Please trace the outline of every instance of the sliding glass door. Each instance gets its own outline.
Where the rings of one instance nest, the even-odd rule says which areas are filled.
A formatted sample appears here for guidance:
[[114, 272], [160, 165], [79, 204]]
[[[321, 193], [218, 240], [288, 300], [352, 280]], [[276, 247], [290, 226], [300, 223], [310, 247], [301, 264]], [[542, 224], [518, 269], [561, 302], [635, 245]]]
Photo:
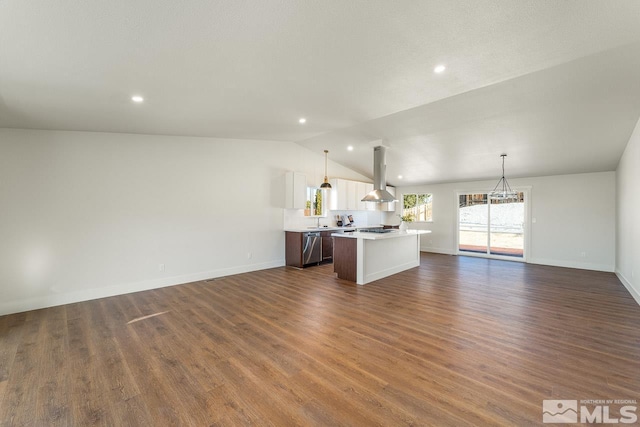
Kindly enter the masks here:
[[459, 196], [459, 251], [478, 253], [487, 253], [489, 249], [489, 217], [488, 200], [486, 194], [467, 194]]
[[500, 258], [505, 257], [524, 259], [525, 239], [525, 194], [521, 191], [515, 200], [491, 200], [486, 193], [458, 194], [458, 253], [462, 254], [491, 256]]

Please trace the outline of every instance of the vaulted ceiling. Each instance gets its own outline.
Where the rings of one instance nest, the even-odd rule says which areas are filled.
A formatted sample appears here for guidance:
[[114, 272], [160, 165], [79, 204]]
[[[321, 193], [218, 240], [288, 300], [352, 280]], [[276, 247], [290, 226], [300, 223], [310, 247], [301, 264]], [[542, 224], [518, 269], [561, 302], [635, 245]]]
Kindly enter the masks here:
[[[79, 1], [7, 0], [0, 2], [0, 127], [204, 136], [293, 141], [319, 153], [329, 148], [330, 159], [371, 177], [373, 145], [387, 145], [388, 182], [396, 185], [494, 178], [500, 169], [500, 154], [506, 151], [509, 177], [614, 170], [640, 114], [640, 2], [635, 0], [481, 1], [298, 1], [271, 0], [249, 1], [145, 0]], [[143, 95], [145, 103], [131, 103], [133, 94]], [[434, 73], [434, 66], [446, 65], [444, 73]]]

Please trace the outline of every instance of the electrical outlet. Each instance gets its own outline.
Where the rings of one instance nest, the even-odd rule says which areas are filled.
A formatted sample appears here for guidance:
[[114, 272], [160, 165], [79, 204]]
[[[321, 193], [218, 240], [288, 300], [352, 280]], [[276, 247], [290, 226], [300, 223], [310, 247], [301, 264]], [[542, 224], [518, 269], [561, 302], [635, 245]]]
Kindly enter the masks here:
[[165, 265], [166, 264], [162, 263], [158, 265], [158, 268], [159, 272], [164, 272], [165, 270]]
[[249, 252], [247, 254], [247, 259], [251, 259], [252, 258], [252, 254], [253, 253]]

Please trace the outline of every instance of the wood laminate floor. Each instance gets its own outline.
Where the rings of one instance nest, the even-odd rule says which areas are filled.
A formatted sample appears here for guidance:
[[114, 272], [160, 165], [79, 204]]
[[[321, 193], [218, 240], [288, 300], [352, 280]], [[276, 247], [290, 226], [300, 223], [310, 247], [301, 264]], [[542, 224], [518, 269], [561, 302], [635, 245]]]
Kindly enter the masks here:
[[285, 267], [0, 317], [0, 426], [36, 426], [297, 425], [350, 425], [354, 426], [449, 425], [542, 425], [542, 399], [640, 399], [640, 308], [613, 274], [466, 257], [457, 257], [422, 253], [422, 266], [361, 287], [332, 277], [332, 264], [300, 270]]

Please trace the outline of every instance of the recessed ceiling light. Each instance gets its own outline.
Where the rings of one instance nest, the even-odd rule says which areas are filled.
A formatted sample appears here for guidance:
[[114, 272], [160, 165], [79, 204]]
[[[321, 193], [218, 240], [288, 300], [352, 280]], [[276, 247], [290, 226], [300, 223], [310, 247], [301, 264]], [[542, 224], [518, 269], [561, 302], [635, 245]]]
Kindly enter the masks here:
[[435, 67], [434, 70], [435, 73], [441, 73], [445, 71], [446, 67], [443, 65], [439, 65]]
[[299, 121], [300, 124], [302, 124], [306, 123], [306, 118], [300, 118]]
[[353, 151], [354, 149], [354, 147], [352, 146], [348, 146], [347, 149], [349, 151]]
[[135, 95], [131, 97], [132, 102], [141, 103], [145, 100], [144, 99], [142, 96], [138, 95]]
[[402, 175], [398, 175], [398, 179], [403, 179], [403, 176]]

